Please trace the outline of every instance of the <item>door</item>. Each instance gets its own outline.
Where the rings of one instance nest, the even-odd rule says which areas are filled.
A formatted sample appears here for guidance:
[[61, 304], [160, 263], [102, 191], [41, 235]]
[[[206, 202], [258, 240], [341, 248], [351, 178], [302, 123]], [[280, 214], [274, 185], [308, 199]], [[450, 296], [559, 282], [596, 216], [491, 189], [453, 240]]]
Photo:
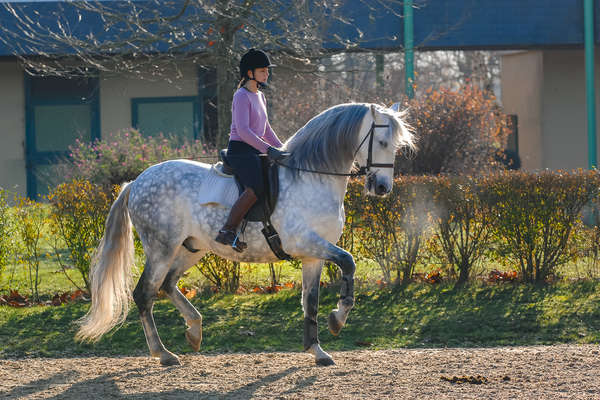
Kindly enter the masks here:
[[57, 176], [53, 168], [56, 164], [68, 156], [69, 146], [75, 144], [77, 139], [88, 142], [100, 138], [99, 105], [99, 83], [97, 78], [79, 77], [70, 78], [58, 77], [36, 77], [26, 76], [25, 82], [26, 98], [26, 157], [27, 179], [27, 193], [30, 198], [36, 199], [48, 193], [51, 188], [65, 180], [65, 176]]

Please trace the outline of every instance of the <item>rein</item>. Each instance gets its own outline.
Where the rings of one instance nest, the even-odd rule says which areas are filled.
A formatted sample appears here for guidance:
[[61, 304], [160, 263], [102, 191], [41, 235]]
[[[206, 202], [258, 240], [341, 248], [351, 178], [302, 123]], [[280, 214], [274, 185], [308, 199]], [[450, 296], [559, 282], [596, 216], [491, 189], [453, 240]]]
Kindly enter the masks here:
[[367, 166], [361, 166], [358, 172], [344, 173], [340, 173], [307, 169], [303, 168], [290, 166], [277, 161], [275, 162], [279, 165], [287, 168], [304, 172], [314, 173], [324, 175], [354, 177], [368, 175], [371, 167], [393, 168], [395, 164], [387, 163], [372, 163], [372, 153], [374, 130], [376, 128], [381, 128], [385, 127], [389, 128], [390, 124], [377, 124], [373, 122], [367, 134], [361, 141], [353, 155], [353, 159], [355, 159], [358, 152], [368, 137], [369, 139], [369, 144], [367, 162]]

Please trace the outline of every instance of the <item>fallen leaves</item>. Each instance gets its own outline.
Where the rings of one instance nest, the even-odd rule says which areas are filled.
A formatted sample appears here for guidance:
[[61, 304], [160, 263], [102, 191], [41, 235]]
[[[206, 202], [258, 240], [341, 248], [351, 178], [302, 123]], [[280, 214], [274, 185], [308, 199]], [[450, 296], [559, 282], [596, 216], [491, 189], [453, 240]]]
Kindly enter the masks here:
[[424, 283], [432, 284], [438, 284], [442, 282], [443, 281], [443, 277], [441, 269], [437, 269], [427, 273], [414, 273], [413, 275], [413, 279], [420, 281]]
[[263, 294], [276, 293], [283, 289], [292, 289], [296, 286], [294, 282], [288, 282], [282, 285], [276, 284], [278, 285], [264, 286], [256, 286], [251, 289], [251, 292], [256, 293]]
[[183, 286], [179, 288], [182, 294], [189, 300], [193, 298], [197, 295], [197, 289], [195, 288], [190, 288]]
[[59, 306], [66, 303], [88, 299], [87, 293], [81, 290], [77, 290], [72, 292], [55, 293], [50, 300], [36, 302], [31, 300], [28, 296], [22, 295], [16, 290], [10, 290], [8, 295], [4, 295], [0, 296], [0, 305], [4, 305], [12, 307], [27, 307], [36, 305]]
[[488, 275], [488, 281], [493, 283], [500, 282], [512, 282], [517, 280], [518, 279], [518, 275], [516, 271], [501, 271], [495, 269], [491, 271], [490, 271]]

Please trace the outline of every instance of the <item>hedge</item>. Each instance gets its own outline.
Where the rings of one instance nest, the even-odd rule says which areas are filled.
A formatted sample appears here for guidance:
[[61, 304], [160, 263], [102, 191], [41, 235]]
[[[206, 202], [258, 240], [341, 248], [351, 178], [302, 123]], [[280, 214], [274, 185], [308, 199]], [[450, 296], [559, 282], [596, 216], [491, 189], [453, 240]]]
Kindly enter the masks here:
[[[373, 197], [364, 195], [363, 182], [350, 180], [345, 201], [346, 223], [339, 245], [347, 249], [357, 258], [367, 258], [376, 262], [386, 283], [404, 284], [414, 279], [415, 266], [429, 257], [439, 259], [446, 267], [443, 272], [446, 278], [462, 284], [470, 280], [473, 266], [483, 261], [493, 261], [509, 268], [512, 272], [496, 271], [496, 275], [511, 279], [491, 279], [495, 281], [513, 280], [516, 275], [522, 281], [533, 283], [545, 282], [556, 277], [558, 267], [582, 257], [594, 258], [594, 265], [598, 263], [600, 235], [597, 228], [587, 228], [582, 225], [581, 212], [584, 206], [597, 204], [600, 185], [600, 174], [596, 171], [577, 170], [570, 172], [551, 172], [529, 173], [518, 171], [504, 171], [481, 176], [404, 176], [395, 178], [393, 193], [385, 197]], [[21, 261], [30, 272], [32, 296], [37, 297], [39, 258], [39, 240], [42, 235], [52, 235], [49, 243], [60, 243], [67, 249], [65, 261], [74, 266], [87, 286], [90, 257], [101, 236], [107, 212], [115, 194], [86, 181], [77, 180], [58, 187], [49, 196], [51, 212], [33, 212], [35, 203], [21, 199], [13, 213], [8, 212], [6, 195], [0, 196], [0, 227], [5, 232], [15, 231], [14, 241], [2, 240], [0, 261], [5, 265], [9, 254], [19, 254], [13, 258]], [[240, 275], [228, 265], [207, 258], [200, 270], [218, 283], [222, 290], [233, 290]], [[337, 278], [335, 267], [331, 267], [327, 274], [332, 281]], [[436, 279], [427, 281], [439, 281], [440, 273], [436, 272]]]

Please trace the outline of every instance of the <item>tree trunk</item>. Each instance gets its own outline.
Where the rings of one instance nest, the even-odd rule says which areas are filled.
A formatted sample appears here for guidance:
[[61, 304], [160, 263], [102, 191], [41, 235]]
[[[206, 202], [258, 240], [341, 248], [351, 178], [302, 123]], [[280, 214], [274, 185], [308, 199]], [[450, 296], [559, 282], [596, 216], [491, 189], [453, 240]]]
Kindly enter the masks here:
[[230, 72], [230, 68], [222, 68], [221, 66], [217, 66], [217, 104], [218, 126], [218, 132], [215, 139], [215, 143], [219, 149], [227, 147], [231, 122], [231, 105], [236, 84], [235, 83], [235, 76]]

